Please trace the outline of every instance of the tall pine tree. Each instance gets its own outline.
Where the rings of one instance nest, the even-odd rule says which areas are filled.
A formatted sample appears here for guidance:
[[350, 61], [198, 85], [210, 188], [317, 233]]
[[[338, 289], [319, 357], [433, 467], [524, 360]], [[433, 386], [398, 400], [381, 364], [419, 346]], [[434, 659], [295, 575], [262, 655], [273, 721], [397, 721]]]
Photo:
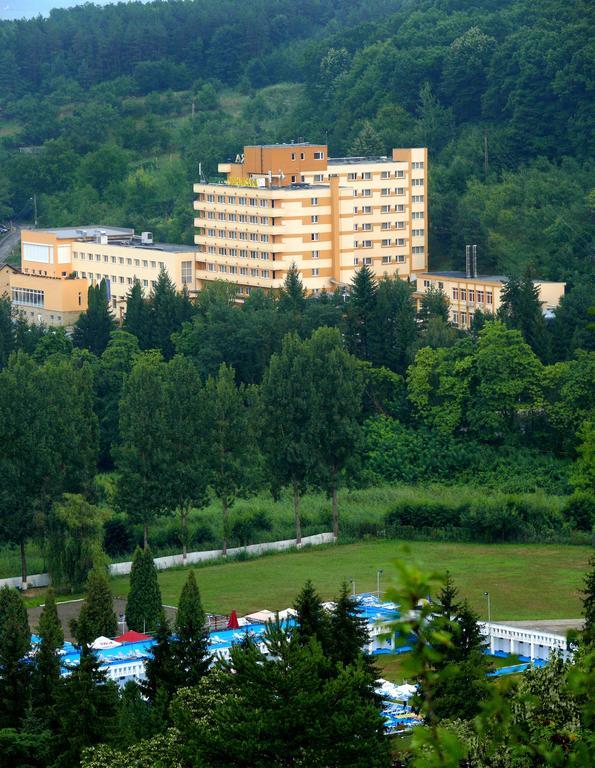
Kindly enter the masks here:
[[358, 357], [365, 360], [371, 360], [370, 336], [371, 332], [371, 325], [376, 306], [377, 283], [373, 272], [365, 265], [356, 271], [352, 280], [346, 315], [346, 338], [349, 351]]
[[54, 704], [60, 677], [60, 651], [64, 641], [64, 633], [59, 619], [53, 590], [49, 589], [46, 594], [45, 603], [40, 616], [37, 632], [40, 639], [34, 659], [32, 675], [32, 703], [37, 716], [48, 722]]
[[139, 280], [135, 280], [133, 285], [130, 289], [126, 296], [126, 313], [123, 325], [123, 329], [136, 337], [140, 349], [145, 350], [151, 348], [151, 322], [149, 305], [143, 294], [143, 290]]
[[209, 633], [197, 583], [193, 570], [191, 570], [181, 593], [175, 622], [176, 636], [172, 644], [174, 657], [176, 661], [178, 678], [181, 686], [195, 686], [206, 673], [210, 662], [208, 651]]
[[113, 598], [106, 573], [99, 569], [94, 569], [89, 575], [86, 588], [86, 596], [78, 618], [71, 623], [73, 633], [79, 645], [90, 644], [99, 636], [114, 637], [117, 632], [117, 617], [113, 608]]
[[102, 354], [108, 345], [111, 333], [116, 326], [109, 305], [106, 280], [102, 280], [98, 285], [90, 285], [88, 289], [88, 309], [81, 314], [75, 325], [73, 333], [73, 341], [75, 346], [87, 349], [98, 356]]
[[30, 633], [26, 608], [18, 592], [6, 586], [0, 590], [0, 728], [19, 728], [29, 704], [30, 682], [30, 666], [25, 657], [30, 649]]

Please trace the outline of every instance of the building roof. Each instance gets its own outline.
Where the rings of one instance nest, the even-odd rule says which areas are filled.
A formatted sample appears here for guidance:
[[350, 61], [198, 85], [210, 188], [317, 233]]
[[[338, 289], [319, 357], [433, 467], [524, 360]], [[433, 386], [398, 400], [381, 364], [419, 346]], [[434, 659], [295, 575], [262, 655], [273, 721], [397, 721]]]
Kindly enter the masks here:
[[44, 228], [35, 231], [45, 232], [55, 234], [58, 239], [75, 239], [81, 237], [81, 232], [85, 231], [88, 236], [93, 236], [101, 232], [113, 237], [118, 236], [125, 237], [134, 235], [134, 229], [101, 225], [88, 225], [86, 226], [60, 227], [56, 228]]
[[165, 243], [144, 243], [139, 240], [141, 239], [127, 239], [123, 240], [112, 240], [107, 244], [144, 250], [160, 251], [174, 253], [197, 252], [198, 249], [194, 246], [190, 245]]
[[398, 163], [403, 161], [395, 160], [387, 156], [375, 156], [365, 157], [352, 157], [332, 158], [328, 158], [328, 165], [360, 164], [373, 163]]
[[279, 148], [302, 147], [312, 147], [327, 146], [323, 143], [299, 142], [280, 142], [282, 143], [268, 144], [245, 145], [245, 148], [272, 148], [270, 149]]
[[113, 639], [117, 642], [122, 643], [138, 642], [150, 640], [153, 638], [150, 636], [133, 630], [129, 630], [125, 633]]
[[476, 276], [467, 277], [466, 273], [463, 271], [427, 271], [419, 274], [431, 277], [441, 277], [454, 280], [466, 279], [496, 283], [503, 283], [507, 282], [509, 278], [507, 276], [499, 275], [486, 275], [480, 274]]

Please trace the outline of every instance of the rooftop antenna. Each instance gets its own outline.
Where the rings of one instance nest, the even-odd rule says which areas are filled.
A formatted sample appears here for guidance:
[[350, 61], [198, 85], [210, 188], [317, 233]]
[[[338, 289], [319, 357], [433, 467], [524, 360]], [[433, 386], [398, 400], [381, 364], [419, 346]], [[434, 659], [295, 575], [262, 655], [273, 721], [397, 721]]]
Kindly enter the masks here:
[[472, 247], [472, 251], [473, 255], [472, 257], [473, 265], [473, 277], [476, 279], [478, 275], [477, 270], [477, 246], [475, 243]]
[[465, 246], [466, 260], [466, 278], [470, 278], [471, 276], [471, 248], [470, 244]]

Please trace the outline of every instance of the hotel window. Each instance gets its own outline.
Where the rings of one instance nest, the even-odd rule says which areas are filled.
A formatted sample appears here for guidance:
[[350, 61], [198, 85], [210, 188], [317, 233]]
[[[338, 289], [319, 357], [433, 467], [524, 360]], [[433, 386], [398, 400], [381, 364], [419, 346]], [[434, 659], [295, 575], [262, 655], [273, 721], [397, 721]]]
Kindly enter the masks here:
[[391, 243], [391, 240], [389, 239], [383, 239], [381, 242], [381, 246], [384, 247], [390, 247]]
[[452, 314], [452, 322], [457, 325], [458, 325], [459, 319], [459, 315], [458, 311], [453, 311]]
[[439, 280], [438, 285], [439, 290], [443, 290], [444, 288], [444, 284], [441, 280], [440, 282]]
[[403, 196], [405, 191], [404, 188], [400, 187], [399, 188], [395, 188], [395, 194], [399, 196]]
[[412, 235], [415, 236], [424, 236], [424, 229], [413, 229], [412, 231]]
[[262, 253], [261, 251], [260, 258], [263, 260], [269, 260], [270, 258], [270, 254], [269, 252], [263, 251]]
[[413, 162], [412, 164], [412, 168], [415, 169], [423, 169], [424, 167], [424, 162]]
[[12, 298], [13, 302], [31, 306], [44, 307], [45, 296], [45, 292], [41, 290], [21, 288], [12, 288]]
[[354, 188], [353, 191], [353, 196], [356, 197], [358, 196], [358, 190]]
[[354, 214], [358, 214], [359, 209], [357, 206], [353, 208], [353, 212]]
[[217, 250], [215, 246], [210, 246], [212, 245], [208, 246], [207, 252], [210, 254], [216, 254]]
[[215, 200], [215, 196], [212, 194], [208, 194], [207, 197], [207, 201], [210, 202], [214, 202]]
[[372, 231], [372, 224], [370, 223], [362, 223], [361, 227], [362, 229], [362, 231]]
[[365, 180], [370, 180], [371, 178], [371, 173], [369, 172], [362, 172], [362, 179]]
[[231, 222], [236, 222], [237, 220], [237, 215], [234, 213], [230, 213], [228, 216], [228, 220]]
[[111, 278], [111, 282], [116, 283], [117, 281], [117, 277], [114, 275], [112, 275]]
[[318, 241], [319, 239], [319, 233], [311, 233], [311, 240], [314, 241]]
[[457, 288], [453, 288], [452, 291], [452, 296], [454, 300], [458, 300], [459, 298], [459, 289]]
[[218, 236], [221, 238], [225, 238], [226, 235], [226, 231], [222, 229], [220, 230], [218, 230]]
[[484, 294], [483, 290], [477, 290], [476, 295], [477, 293], [477, 302], [479, 303], [483, 303], [484, 299]]
[[111, 262], [115, 264], [116, 262], [116, 257], [114, 256], [111, 257]]
[[386, 179], [390, 178], [390, 171], [381, 171], [381, 179]]
[[148, 266], [148, 262], [147, 260], [143, 260], [143, 267], [147, 268]]
[[318, 223], [319, 221], [319, 219], [318, 215], [314, 215], [312, 216], [311, 217], [311, 223]]
[[81, 260], [85, 260], [85, 254], [81, 252], [80, 254], [80, 258]]
[[244, 276], [247, 276], [248, 274], [248, 268], [246, 267], [240, 267], [240, 274]]
[[423, 286], [426, 288], [429, 288], [431, 284], [430, 280], [425, 279], [423, 282]]
[[461, 325], [464, 326], [466, 326], [467, 314], [464, 310], [460, 314]]
[[404, 178], [404, 174], [405, 175], [403, 170], [397, 170], [395, 176], [397, 178]]
[[355, 223], [354, 226], [354, 231], [356, 231], [357, 232], [359, 228], [359, 224], [357, 223]]
[[357, 180], [357, 173], [351, 172], [349, 172], [348, 175], [348, 179], [349, 181], [353, 181]]
[[412, 253], [415, 254], [423, 254], [425, 251], [425, 247], [423, 246], [414, 246], [412, 249]]
[[322, 182], [323, 180], [323, 175], [321, 174], [315, 174], [313, 178], [314, 178], [314, 182]]
[[316, 277], [319, 276], [319, 268], [313, 268], [311, 272], [312, 272], [312, 277]]
[[412, 179], [411, 185], [414, 186], [423, 186], [424, 184], [424, 179], [422, 178], [415, 178], [417, 179]]
[[353, 261], [354, 265], [355, 266], [359, 265], [359, 257], [354, 257]]
[[217, 198], [217, 202], [220, 203], [225, 203], [225, 196], [223, 195], [218, 195]]
[[365, 248], [371, 248], [372, 246], [372, 241], [370, 240], [366, 240], [362, 241], [362, 247]]
[[372, 264], [372, 258], [370, 257], [363, 257], [363, 264], [367, 266], [373, 265]]
[[265, 269], [261, 271], [261, 276], [264, 278], [269, 278], [270, 276], [270, 270], [266, 269]]
[[237, 274], [237, 267], [233, 265], [229, 267], [229, 272], [232, 274]]
[[395, 212], [404, 212], [405, 208], [404, 204], [396, 204], [395, 207]]
[[468, 292], [468, 298], [470, 302], [474, 302], [475, 300], [475, 292], [473, 289], [469, 289]]
[[413, 195], [412, 198], [412, 202], [415, 203], [423, 203], [424, 201], [424, 195]]
[[389, 256], [383, 256], [382, 259], [382, 264], [390, 264], [392, 260], [392, 258], [389, 254]]
[[165, 266], [164, 262], [159, 261], [161, 262], [159, 262], [159, 268], [164, 270]]
[[81, 276], [82, 278], [86, 278], [86, 272], [81, 272]]
[[493, 302], [493, 296], [492, 291], [486, 291], [486, 303], [491, 305]]
[[124, 263], [124, 257], [119, 257], [119, 259], [118, 259], [120, 264], [123, 265]]
[[143, 287], [148, 288], [148, 281], [147, 279], [143, 279]]
[[251, 250], [250, 253], [250, 257], [253, 259], [257, 259], [258, 257], [258, 252], [254, 250]]
[[381, 209], [381, 213], [389, 213], [390, 211], [390, 205], [382, 205], [380, 211]]
[[300, 154], [300, 159], [303, 160], [305, 159], [305, 155], [302, 151]]
[[216, 265], [212, 263], [207, 263], [207, 267], [208, 271], [213, 272], [216, 270]]
[[255, 242], [257, 242], [259, 239], [258, 234], [256, 233], [250, 233], [250, 241]]
[[252, 268], [250, 271], [250, 275], [253, 277], [258, 277], [259, 273], [259, 270], [256, 268]]
[[372, 196], [372, 190], [370, 189], [363, 189], [362, 192], [362, 196], [364, 197], [368, 197]]
[[403, 221], [396, 221], [395, 224], [396, 229], [404, 229], [405, 227], [405, 222]]
[[424, 217], [424, 212], [412, 212], [412, 219], [415, 220], [423, 219]]
[[311, 197], [311, 204], [312, 206], [316, 206], [320, 203], [318, 203], [318, 199], [317, 197], [313, 197], [312, 199]]
[[241, 205], [246, 205], [246, 197], [242, 196], [241, 195], [238, 199], [238, 204]]
[[190, 284], [192, 281], [192, 261], [185, 261], [181, 263], [181, 279], [183, 284]]
[[389, 222], [382, 222], [381, 225], [381, 230], [389, 230], [391, 227], [391, 223]]
[[255, 198], [249, 198], [249, 205], [252, 206], [256, 206], [257, 204], [257, 199]]
[[460, 298], [462, 301], [466, 301], [467, 299], [467, 292], [464, 288], [460, 290]]
[[382, 188], [381, 190], [381, 194], [382, 196], [386, 196], [390, 195], [390, 189], [388, 188]]
[[253, 224], [258, 224], [258, 216], [254, 215], [250, 215], [249, 218], [249, 222]]
[[155, 280], [151, 280], [151, 287], [154, 288], [156, 287], [156, 282]]
[[403, 247], [405, 244], [405, 239], [403, 238], [397, 238], [395, 242], [396, 246], [401, 247]]
[[296, 158], [296, 157], [295, 153], [291, 153], [291, 160], [295, 160]]
[[227, 271], [227, 265], [223, 264], [219, 265], [219, 271], [222, 273], [226, 273]]
[[119, 283], [122, 284], [124, 283], [124, 276], [119, 276]]
[[324, 158], [324, 152], [322, 151], [315, 151], [314, 154], [314, 159], [319, 160], [325, 159]]
[[314, 259], [318, 259], [320, 255], [320, 253], [318, 250], [314, 250], [313, 252], [312, 250], [312, 258]]
[[372, 212], [372, 207], [370, 206], [363, 206], [362, 209], [362, 214], [371, 214]]
[[218, 220], [224, 221], [226, 220], [226, 216], [225, 213], [221, 212], [217, 215]]
[[133, 279], [130, 277], [128, 277], [127, 280], [128, 285], [132, 285], [133, 283]]
[[109, 257], [108, 255], [104, 255], [103, 259], [105, 263], [106, 262], [109, 262]]
[[234, 205], [232, 204], [236, 204], [236, 197], [234, 196], [229, 196], [228, 199], [228, 203]]

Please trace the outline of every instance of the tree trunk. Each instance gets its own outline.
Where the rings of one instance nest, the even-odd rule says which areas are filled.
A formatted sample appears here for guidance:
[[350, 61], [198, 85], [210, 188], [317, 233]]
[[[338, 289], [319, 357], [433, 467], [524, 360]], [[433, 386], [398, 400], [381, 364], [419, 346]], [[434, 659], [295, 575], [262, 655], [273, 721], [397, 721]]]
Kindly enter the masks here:
[[189, 505], [185, 506], [181, 504], [180, 509], [181, 523], [182, 545], [182, 552], [183, 564], [186, 565], [187, 555], [188, 525]]
[[21, 540], [20, 545], [21, 572], [21, 587], [22, 591], [27, 591], [27, 565], [25, 548], [25, 544], [24, 540]]
[[223, 514], [223, 556], [227, 557], [228, 537], [228, 529], [229, 525], [228, 514], [228, 503], [226, 498], [222, 498]]
[[335, 476], [333, 472], [332, 495], [332, 511], [333, 531], [333, 535], [336, 543], [338, 539], [339, 531], [338, 508], [337, 488]]
[[144, 550], [146, 551], [148, 548], [148, 525], [145, 521], [144, 526]]
[[301, 529], [300, 497], [299, 488], [296, 482], [293, 486], [294, 496], [294, 509], [296, 532], [296, 544], [298, 547], [301, 546], [301, 538], [302, 540]]

